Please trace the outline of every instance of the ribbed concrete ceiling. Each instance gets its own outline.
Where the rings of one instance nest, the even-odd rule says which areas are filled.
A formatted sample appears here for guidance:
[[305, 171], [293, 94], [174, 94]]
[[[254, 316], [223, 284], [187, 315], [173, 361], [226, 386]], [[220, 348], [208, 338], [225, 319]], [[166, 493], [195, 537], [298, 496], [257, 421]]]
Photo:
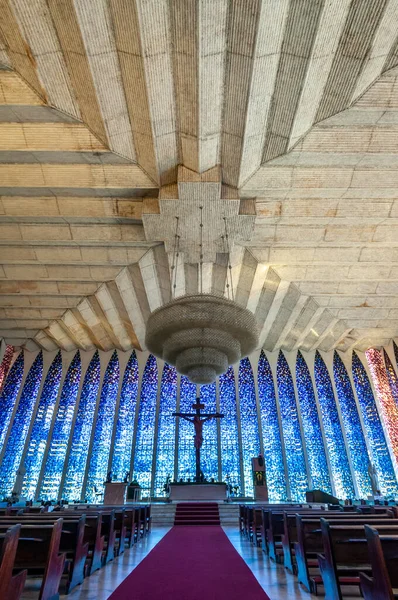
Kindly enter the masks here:
[[[175, 183], [201, 182], [219, 166], [220, 207], [227, 197], [239, 204], [243, 222], [256, 212], [254, 231], [250, 243], [238, 231], [232, 255], [232, 276], [236, 300], [257, 314], [264, 348], [343, 349], [381, 344], [398, 333], [398, 246], [397, 240], [398, 155], [398, 0], [52, 0], [0, 0], [0, 253], [0, 334], [9, 342], [29, 348], [143, 348], [147, 314], [171, 297], [170, 257], [166, 252], [170, 232], [159, 231], [163, 199], [181, 200]], [[218, 252], [214, 261], [204, 265], [203, 291], [226, 292], [226, 253]], [[186, 262], [178, 274], [178, 294], [198, 290], [197, 265]], [[159, 239], [147, 238], [141, 221], [144, 213], [157, 222]]]

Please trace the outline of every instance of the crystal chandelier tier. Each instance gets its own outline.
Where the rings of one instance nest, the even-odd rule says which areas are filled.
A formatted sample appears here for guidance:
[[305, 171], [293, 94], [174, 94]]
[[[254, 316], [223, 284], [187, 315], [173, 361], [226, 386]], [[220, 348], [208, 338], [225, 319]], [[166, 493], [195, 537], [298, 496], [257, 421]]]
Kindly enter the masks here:
[[207, 384], [213, 382], [217, 376], [225, 372], [229, 365], [236, 363], [243, 357], [251, 353], [258, 346], [258, 332], [256, 320], [253, 313], [229, 299], [209, 294], [198, 294], [178, 297], [154, 311], [147, 322], [146, 343], [148, 350], [168, 363], [175, 366], [178, 372], [188, 377], [195, 384]]

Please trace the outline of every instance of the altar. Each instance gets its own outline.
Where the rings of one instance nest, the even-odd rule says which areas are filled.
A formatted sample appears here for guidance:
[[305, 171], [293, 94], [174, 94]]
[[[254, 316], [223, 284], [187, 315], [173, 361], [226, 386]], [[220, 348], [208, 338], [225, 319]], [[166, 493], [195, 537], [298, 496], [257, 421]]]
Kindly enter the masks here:
[[224, 501], [227, 497], [227, 487], [225, 483], [169, 483], [170, 492], [169, 499], [172, 501]]

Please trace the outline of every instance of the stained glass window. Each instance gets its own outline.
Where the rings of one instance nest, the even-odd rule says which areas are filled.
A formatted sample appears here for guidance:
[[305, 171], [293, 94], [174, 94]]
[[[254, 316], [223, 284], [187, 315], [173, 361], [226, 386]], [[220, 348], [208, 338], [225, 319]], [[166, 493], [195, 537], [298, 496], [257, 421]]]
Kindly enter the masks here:
[[24, 355], [21, 351], [19, 355], [11, 369], [4, 385], [3, 390], [0, 396], [0, 412], [1, 416], [0, 423], [0, 452], [3, 445], [10, 422], [15, 404], [21, 384], [24, 370]]
[[354, 351], [352, 366], [354, 382], [361, 411], [365, 430], [369, 444], [372, 463], [374, 464], [378, 477], [381, 494], [387, 497], [398, 497], [398, 487], [390, 455], [377, 409], [370, 382], [363, 364]]
[[384, 349], [384, 358], [388, 379], [390, 386], [392, 395], [397, 406], [398, 406], [398, 379], [395, 370], [391, 361], [386, 351]]
[[326, 441], [336, 496], [341, 499], [350, 498], [355, 498], [355, 493], [351, 474], [342, 430], [340, 422], [331, 381], [327, 368], [319, 352], [316, 352], [314, 369], [315, 373], [315, 379], [324, 428]]
[[0, 469], [0, 498], [9, 497], [13, 489], [18, 470], [22, 457], [23, 451], [40, 385], [43, 373], [43, 356], [41, 351], [36, 358], [26, 378], [16, 412], [13, 421], [9, 437], [6, 445], [2, 463]]
[[264, 454], [269, 500], [273, 502], [278, 501], [285, 501], [287, 496], [282, 447], [273, 377], [270, 365], [263, 350], [260, 355], [258, 366], [258, 387], [263, 440]]
[[[212, 419], [203, 423], [203, 444], [201, 450], [201, 469], [206, 479], [218, 481], [218, 441], [217, 424], [216, 419]], [[216, 382], [206, 385], [202, 385], [200, 389], [200, 401], [205, 405], [204, 412], [212, 413], [216, 412]]]
[[283, 353], [280, 350], [277, 363], [277, 380], [282, 429], [284, 441], [290, 489], [290, 496], [293, 501], [303, 501], [305, 498], [305, 492], [307, 488], [307, 482], [306, 467], [300, 430], [300, 426], [292, 377], [290, 369]]
[[121, 390], [120, 401], [117, 419], [116, 430], [112, 463], [112, 475], [114, 480], [119, 481], [123, 480], [127, 472], [130, 472], [132, 448], [138, 388], [139, 371], [137, 358], [135, 352], [133, 351], [125, 369]]
[[100, 361], [98, 351], [96, 351], [87, 369], [83, 383], [78, 409], [74, 426], [70, 451], [66, 471], [65, 483], [63, 487], [62, 498], [72, 501], [80, 501], [89, 448], [92, 427], [100, 380]]
[[176, 411], [177, 385], [177, 373], [175, 367], [170, 366], [166, 363], [163, 369], [161, 384], [158, 424], [156, 460], [154, 484], [154, 495], [157, 497], [166, 496], [164, 485], [168, 476], [173, 480], [174, 476], [175, 438], [176, 422], [176, 417], [172, 417], [172, 413]]
[[259, 455], [260, 449], [260, 443], [258, 419], [257, 407], [253, 373], [249, 358], [245, 358], [240, 361], [238, 376], [239, 382], [239, 396], [240, 406], [243, 462], [244, 484], [245, 496], [252, 497], [254, 493], [253, 485], [252, 466], [251, 459]]
[[242, 484], [240, 470], [240, 455], [238, 429], [235, 380], [233, 367], [229, 367], [228, 371], [219, 377], [220, 412], [224, 414], [224, 418], [220, 420], [220, 432], [222, 479], [234, 487], [238, 486], [238, 493], [241, 493]]
[[158, 388], [158, 371], [156, 359], [152, 354], [148, 358], [143, 375], [138, 416], [138, 420], [134, 458], [134, 463], [133, 476], [149, 495], [151, 485], [155, 422], [156, 407]]
[[2, 388], [3, 382], [4, 382], [8, 374], [11, 364], [14, 352], [14, 348], [10, 345], [6, 345], [5, 354], [4, 352], [3, 358], [0, 365], [0, 391]]
[[371, 348], [365, 352], [377, 396], [379, 401], [384, 423], [390, 440], [392, 450], [397, 462], [398, 460], [398, 407], [394, 400], [388, 380], [386, 370], [381, 352], [375, 348]]
[[59, 389], [62, 372], [62, 361], [61, 352], [59, 351], [52, 363], [46, 376], [40, 397], [29, 440], [27, 452], [24, 463], [24, 467], [26, 474], [23, 481], [22, 496], [30, 500], [34, 499], [46, 447], [48, 437]]
[[119, 382], [120, 372], [118, 354], [114, 351], [106, 369], [104, 376], [93, 438], [85, 496], [92, 502], [96, 499], [96, 493], [104, 491], [104, 482], [107, 476], [110, 450], [111, 445], [116, 404]]
[[[195, 452], [193, 440], [194, 440], [194, 425], [179, 417], [178, 430], [178, 479], [182, 478], [185, 482], [189, 478], [194, 481], [195, 475]], [[180, 390], [180, 401], [179, 412], [185, 412], [192, 413], [192, 406], [196, 401], [196, 385], [190, 382], [187, 377], [181, 375]]]
[[372, 493], [368, 471], [368, 466], [369, 462], [366, 444], [355, 400], [349, 377], [346, 369], [339, 355], [335, 351], [333, 365], [335, 381], [340, 408], [347, 441], [348, 448], [360, 498], [365, 498]]
[[309, 466], [312, 482], [313, 489], [320, 489], [328, 493], [332, 493], [332, 490], [319, 417], [310, 372], [301, 352], [298, 351], [296, 365], [296, 378], [298, 397]]
[[39, 497], [44, 500], [57, 500], [62, 477], [72, 423], [78, 392], [81, 375], [81, 362], [79, 350], [77, 351], [67, 371], [61, 393], [59, 405], [55, 421], [45, 467], [44, 474]]

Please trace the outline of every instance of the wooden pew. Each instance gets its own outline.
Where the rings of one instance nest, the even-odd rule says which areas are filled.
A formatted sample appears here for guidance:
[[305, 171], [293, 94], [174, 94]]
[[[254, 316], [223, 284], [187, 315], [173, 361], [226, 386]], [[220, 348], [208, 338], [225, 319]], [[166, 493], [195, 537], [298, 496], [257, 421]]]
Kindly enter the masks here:
[[[284, 513], [295, 515], [299, 512], [304, 515], [317, 515], [321, 511], [317, 509], [294, 507], [289, 506], [286, 508], [262, 508], [262, 549], [267, 554], [276, 562], [281, 562], [282, 550], [282, 537], [284, 533]], [[325, 514], [323, 510], [321, 514]]]
[[[59, 552], [63, 521], [62, 519], [58, 519], [54, 524], [45, 524], [37, 525], [25, 524], [21, 525], [19, 542], [17, 548], [14, 564], [14, 568], [19, 570], [23, 569], [27, 569], [28, 573], [42, 575], [42, 583], [39, 595], [39, 600], [59, 600], [59, 587], [63, 571], [65, 556]], [[6, 533], [9, 528], [8, 524], [0, 525], [0, 535]]]
[[397, 598], [398, 578], [398, 536], [380, 536], [379, 532], [373, 527], [365, 525], [365, 533], [367, 541], [368, 551], [372, 572], [371, 577], [365, 573], [361, 572], [360, 577], [361, 590], [365, 600], [393, 600]]
[[[341, 585], [360, 585], [359, 573], [371, 574], [371, 567], [364, 525], [336, 525], [321, 518], [321, 527], [324, 550], [318, 556], [318, 561], [325, 590], [325, 600], [343, 600]], [[398, 535], [398, 525], [381, 525], [379, 523], [374, 526], [378, 531], [388, 535]]]
[[[296, 575], [297, 573], [297, 568], [295, 552], [295, 545], [298, 541], [297, 532], [297, 523], [296, 514], [300, 514], [302, 518], [309, 519], [309, 520], [322, 517], [328, 520], [351, 519], [363, 518], [363, 515], [356, 515], [348, 514], [338, 511], [320, 511], [313, 508], [312, 512], [307, 510], [295, 513], [284, 511], [283, 534], [281, 539], [283, 554], [283, 564], [288, 570]], [[390, 518], [386, 515], [381, 515], [380, 518]], [[371, 515], [371, 517], [377, 518], [378, 515]]]
[[[298, 581], [309, 591], [317, 595], [317, 587], [322, 584], [322, 578], [318, 572], [319, 565], [318, 560], [318, 554], [323, 553], [324, 549], [321, 526], [321, 517], [317, 518], [314, 516], [310, 518], [306, 515], [296, 514], [296, 525], [297, 541], [293, 542], [294, 548]], [[328, 511], [321, 515], [334, 525], [346, 527], [371, 523], [378, 523], [388, 525], [391, 523], [398, 522], [391, 518], [386, 518], [382, 515], [354, 515], [347, 513], [333, 512], [331, 515]], [[315, 569], [315, 573], [310, 572]]]
[[[93, 559], [96, 564], [94, 570], [102, 566], [103, 540], [101, 546], [100, 531], [98, 534], [98, 517], [87, 517], [83, 515], [76, 514], [63, 516], [63, 524], [60, 545], [60, 552], [65, 553], [66, 557], [64, 568], [64, 575], [66, 575], [65, 590], [68, 593], [73, 590], [76, 585], [81, 584], [88, 573], [91, 572]], [[0, 526], [17, 522], [22, 524], [39, 526], [43, 524], [51, 524], [56, 522], [59, 517], [59, 513], [46, 513], [30, 516], [29, 514], [16, 517], [0, 517]], [[97, 550], [98, 543], [100, 546]]]
[[132, 547], [135, 541], [135, 521], [137, 509], [133, 507], [125, 512], [126, 535], [125, 541], [128, 548]]
[[0, 557], [0, 598], [11, 600], [19, 600], [23, 591], [27, 574], [25, 569], [14, 575], [13, 574], [15, 567], [15, 561], [19, 540], [21, 526], [17, 524], [12, 526], [0, 539], [1, 548]]

